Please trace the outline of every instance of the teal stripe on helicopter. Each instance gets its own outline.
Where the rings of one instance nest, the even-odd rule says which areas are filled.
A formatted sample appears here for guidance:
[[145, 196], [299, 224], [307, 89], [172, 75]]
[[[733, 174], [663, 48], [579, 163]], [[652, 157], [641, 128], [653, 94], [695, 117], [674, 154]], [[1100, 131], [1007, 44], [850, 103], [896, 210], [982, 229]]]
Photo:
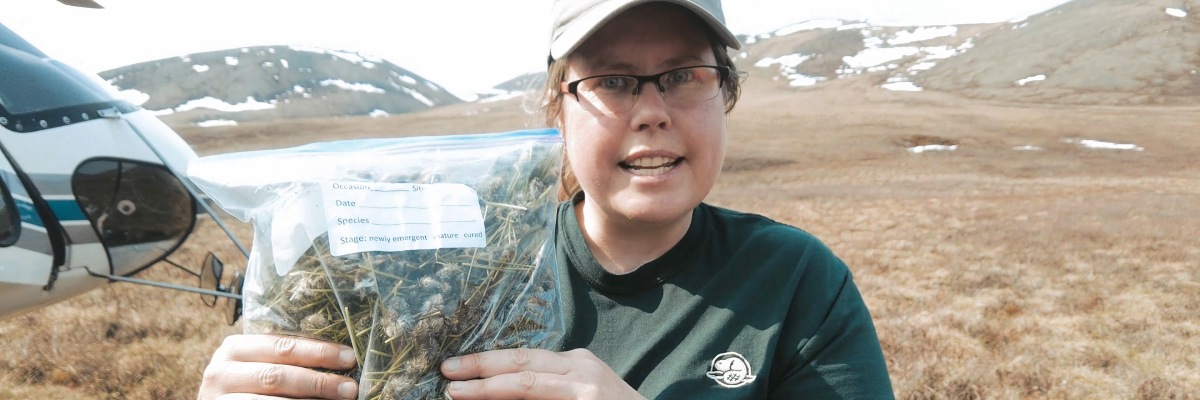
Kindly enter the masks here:
[[[88, 221], [86, 216], [74, 200], [49, 200], [47, 202], [54, 213], [61, 222], [74, 221]], [[14, 199], [22, 222], [45, 228], [45, 225], [39, 216], [33, 204], [21, 199]]]
[[65, 199], [61, 200], [47, 200], [51, 209], [60, 221], [85, 221], [88, 219], [76, 201], [72, 199]]

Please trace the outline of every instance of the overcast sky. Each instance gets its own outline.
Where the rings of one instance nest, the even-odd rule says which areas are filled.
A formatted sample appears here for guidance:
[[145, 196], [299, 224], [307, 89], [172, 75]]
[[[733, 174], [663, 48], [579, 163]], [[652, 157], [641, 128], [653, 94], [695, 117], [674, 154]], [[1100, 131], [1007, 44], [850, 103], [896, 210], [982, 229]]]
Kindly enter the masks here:
[[[459, 93], [481, 90], [520, 74], [545, 68], [550, 0], [387, 1], [379, 0], [302, 1], [298, 0], [96, 0], [107, 8], [98, 10], [64, 6], [54, 0], [6, 0], [0, 13], [0, 22], [49, 55], [89, 73], [144, 61], [179, 56], [190, 53], [258, 45], [297, 44], [363, 52], [385, 59]], [[735, 33], [754, 34], [772, 31], [781, 26], [816, 18], [866, 19], [880, 24], [929, 25], [1008, 21], [1054, 8], [1067, 0], [1010, 0], [1005, 2], [977, 0], [725, 0], [727, 22]]]

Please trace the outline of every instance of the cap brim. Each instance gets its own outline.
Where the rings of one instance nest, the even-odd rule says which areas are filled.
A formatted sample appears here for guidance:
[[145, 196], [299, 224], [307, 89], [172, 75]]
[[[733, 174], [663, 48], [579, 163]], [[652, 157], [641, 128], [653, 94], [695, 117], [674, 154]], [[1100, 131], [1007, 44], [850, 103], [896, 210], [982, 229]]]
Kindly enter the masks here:
[[604, 2], [598, 6], [587, 11], [581, 15], [565, 30], [554, 39], [550, 46], [550, 58], [559, 59], [575, 50], [589, 37], [616, 16], [633, 7], [641, 4], [659, 1], [679, 5], [691, 11], [708, 25], [725, 46], [735, 49], [741, 49], [741, 43], [731, 31], [715, 16], [700, 6], [689, 1], [673, 0], [618, 0]]

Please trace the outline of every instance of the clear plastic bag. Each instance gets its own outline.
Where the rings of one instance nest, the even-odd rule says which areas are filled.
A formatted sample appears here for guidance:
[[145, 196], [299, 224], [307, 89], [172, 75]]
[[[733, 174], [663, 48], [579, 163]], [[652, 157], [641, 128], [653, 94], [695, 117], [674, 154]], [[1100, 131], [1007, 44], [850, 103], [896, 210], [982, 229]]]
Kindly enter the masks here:
[[376, 139], [318, 143], [290, 149], [227, 154], [201, 158], [191, 164], [188, 175], [211, 199], [236, 218], [253, 223], [254, 239], [243, 291], [245, 332], [299, 335], [341, 343], [355, 348], [360, 367], [347, 373], [360, 381], [360, 398], [399, 399], [438, 397], [447, 383], [437, 369], [441, 361], [451, 356], [501, 348], [551, 348], [557, 345], [564, 331], [555, 275], [553, 240], [557, 186], [562, 154], [562, 142], [554, 129], [497, 134]]

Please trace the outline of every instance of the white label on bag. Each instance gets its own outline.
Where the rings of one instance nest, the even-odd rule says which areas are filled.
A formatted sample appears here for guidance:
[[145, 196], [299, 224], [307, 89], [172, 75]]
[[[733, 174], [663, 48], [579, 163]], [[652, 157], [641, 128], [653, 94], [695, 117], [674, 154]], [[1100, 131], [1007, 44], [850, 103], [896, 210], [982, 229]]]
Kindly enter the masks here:
[[486, 237], [478, 194], [467, 185], [451, 183], [425, 184], [410, 184], [367, 182], [332, 181], [323, 183], [321, 189], [326, 217], [331, 254], [337, 256], [366, 251], [396, 251], [426, 249], [485, 247]]

